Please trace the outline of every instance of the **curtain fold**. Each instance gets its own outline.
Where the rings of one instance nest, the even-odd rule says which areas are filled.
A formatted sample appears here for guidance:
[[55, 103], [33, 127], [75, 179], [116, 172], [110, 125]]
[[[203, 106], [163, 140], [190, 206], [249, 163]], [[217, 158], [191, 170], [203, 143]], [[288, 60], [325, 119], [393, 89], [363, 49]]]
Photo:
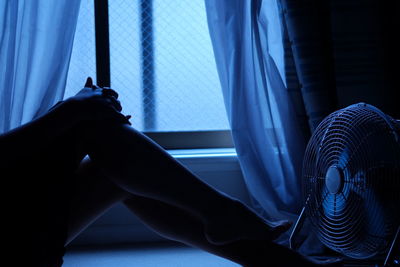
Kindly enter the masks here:
[[0, 2], [0, 127], [0, 133], [8, 131], [23, 124], [44, 113], [55, 103], [63, 98], [70, 57], [72, 51], [73, 39], [79, 12], [80, 0], [59, 0], [55, 1], [39, 0], [34, 1], [26, 0], [8, 0]]
[[206, 5], [209, 28], [227, 112], [238, 157], [244, 176], [245, 182], [251, 195], [260, 206], [260, 213], [270, 220], [290, 219], [295, 220], [301, 206], [300, 173], [307, 135], [301, 128], [293, 104], [293, 99], [288, 92], [285, 74], [285, 59], [283, 41], [282, 21], [277, 1], [272, 0], [268, 1], [234, 0], [206, 0]]

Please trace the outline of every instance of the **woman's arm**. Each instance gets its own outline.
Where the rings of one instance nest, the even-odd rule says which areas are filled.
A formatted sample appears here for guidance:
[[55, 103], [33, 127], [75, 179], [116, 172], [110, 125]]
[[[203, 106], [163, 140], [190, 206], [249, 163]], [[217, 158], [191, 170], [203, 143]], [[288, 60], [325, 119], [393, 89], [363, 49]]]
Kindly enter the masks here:
[[61, 135], [79, 123], [92, 120], [116, 120], [125, 123], [129, 123], [129, 116], [126, 117], [120, 113], [122, 109], [120, 104], [117, 99], [118, 95], [110, 89], [104, 89], [93, 86], [91, 79], [89, 77], [84, 87], [77, 95], [57, 104], [44, 115], [34, 120], [8, 132], [0, 135], [0, 165], [20, 158], [27, 153], [38, 151], [46, 144], [50, 143], [55, 138]]

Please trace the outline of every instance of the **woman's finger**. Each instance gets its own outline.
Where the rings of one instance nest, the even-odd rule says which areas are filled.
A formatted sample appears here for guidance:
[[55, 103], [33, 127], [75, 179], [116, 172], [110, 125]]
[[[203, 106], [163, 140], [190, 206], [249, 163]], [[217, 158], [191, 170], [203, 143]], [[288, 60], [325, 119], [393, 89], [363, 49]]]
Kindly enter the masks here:
[[104, 96], [103, 94], [103, 97], [107, 99], [107, 103], [108, 102], [119, 112], [123, 111], [122, 110], [122, 107], [120, 101], [115, 98], [111, 96]]
[[96, 85], [92, 85], [92, 87], [90, 87], [94, 90], [99, 89], [102, 89], [100, 87]]
[[87, 77], [87, 79], [84, 87], [88, 88], [92, 88], [93, 85], [93, 81], [91, 77]]
[[130, 121], [130, 119], [133, 117], [131, 115], [127, 115], [125, 116], [127, 123], [128, 121], [129, 125], [132, 125]]
[[102, 91], [103, 96], [104, 95], [108, 95], [107, 96], [109, 95], [115, 97], [117, 100], [119, 95], [118, 94], [115, 90], [114, 90], [110, 88], [106, 87], [104, 87]]
[[102, 119], [111, 119], [119, 122], [124, 123], [131, 125], [131, 124], [128, 118], [124, 115], [116, 110], [112, 107], [111, 107], [107, 110], [104, 111], [106, 112], [102, 115]]

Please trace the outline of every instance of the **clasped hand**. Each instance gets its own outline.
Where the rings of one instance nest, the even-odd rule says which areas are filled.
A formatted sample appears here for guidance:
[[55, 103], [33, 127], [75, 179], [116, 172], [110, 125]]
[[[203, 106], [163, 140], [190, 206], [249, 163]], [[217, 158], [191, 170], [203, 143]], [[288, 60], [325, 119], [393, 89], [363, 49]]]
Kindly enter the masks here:
[[86, 82], [84, 88], [79, 91], [76, 95], [67, 99], [66, 102], [71, 103], [73, 107], [74, 113], [78, 112], [77, 116], [78, 116], [80, 120], [114, 120], [131, 125], [129, 121], [131, 117], [130, 115], [126, 116], [121, 113], [122, 107], [118, 98], [118, 93], [113, 90], [109, 88], [102, 88], [96, 85], [93, 85], [93, 80], [89, 77]]

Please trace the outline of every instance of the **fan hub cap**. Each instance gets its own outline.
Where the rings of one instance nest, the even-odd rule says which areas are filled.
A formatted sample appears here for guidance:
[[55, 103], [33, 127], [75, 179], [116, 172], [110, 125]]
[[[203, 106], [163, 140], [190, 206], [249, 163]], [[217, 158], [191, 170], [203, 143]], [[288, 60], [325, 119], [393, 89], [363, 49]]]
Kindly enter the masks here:
[[343, 181], [344, 179], [342, 170], [336, 166], [331, 166], [327, 171], [325, 177], [325, 184], [328, 190], [331, 194], [337, 194], [341, 192], [343, 187]]

